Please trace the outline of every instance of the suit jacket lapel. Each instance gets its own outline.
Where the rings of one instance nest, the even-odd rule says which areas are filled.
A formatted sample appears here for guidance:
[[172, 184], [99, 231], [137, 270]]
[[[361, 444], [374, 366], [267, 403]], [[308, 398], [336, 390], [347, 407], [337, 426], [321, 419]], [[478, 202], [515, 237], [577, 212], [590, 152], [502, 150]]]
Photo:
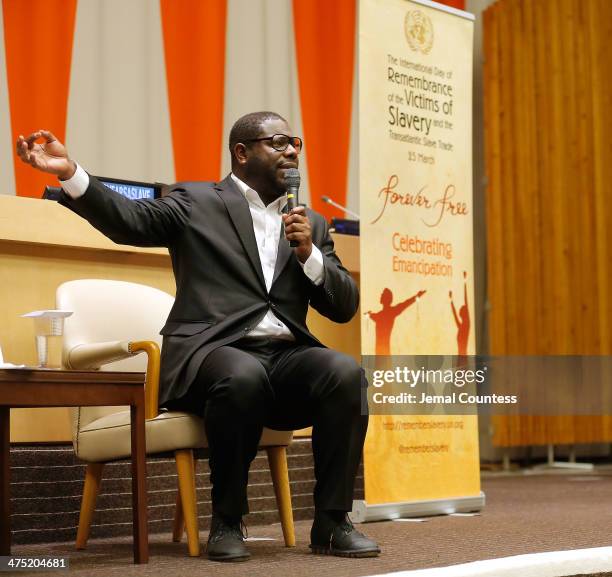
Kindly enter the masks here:
[[224, 203], [244, 248], [253, 266], [255, 272], [261, 284], [265, 288], [265, 282], [255, 237], [252, 219], [247, 200], [238, 188], [229, 174], [225, 179], [216, 185], [215, 188]]

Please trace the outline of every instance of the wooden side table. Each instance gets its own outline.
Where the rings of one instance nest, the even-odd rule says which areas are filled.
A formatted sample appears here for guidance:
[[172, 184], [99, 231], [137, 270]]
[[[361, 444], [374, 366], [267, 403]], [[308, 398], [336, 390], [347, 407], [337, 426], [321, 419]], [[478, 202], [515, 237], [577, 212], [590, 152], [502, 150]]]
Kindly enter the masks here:
[[9, 556], [11, 549], [10, 514], [10, 408], [86, 406], [107, 406], [130, 405], [131, 419], [132, 485], [134, 551], [134, 563], [148, 563], [147, 497], [146, 492], [144, 373], [36, 369], [0, 369], [0, 555]]

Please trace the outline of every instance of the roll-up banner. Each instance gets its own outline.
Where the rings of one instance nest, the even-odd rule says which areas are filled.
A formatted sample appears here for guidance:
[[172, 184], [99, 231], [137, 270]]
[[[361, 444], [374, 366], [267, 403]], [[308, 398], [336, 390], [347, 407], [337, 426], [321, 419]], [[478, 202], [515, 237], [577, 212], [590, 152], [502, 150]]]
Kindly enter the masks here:
[[[470, 14], [428, 1], [406, 0], [359, 0], [359, 140], [361, 234], [362, 354], [384, 360], [385, 367], [409, 357], [437, 355], [465, 356], [475, 353], [473, 282], [472, 131], [472, 82], [473, 18]], [[480, 489], [477, 416], [471, 415], [400, 415], [378, 410], [370, 395], [370, 422], [364, 453], [365, 501], [355, 502], [354, 517], [358, 520], [477, 509], [485, 502]]]

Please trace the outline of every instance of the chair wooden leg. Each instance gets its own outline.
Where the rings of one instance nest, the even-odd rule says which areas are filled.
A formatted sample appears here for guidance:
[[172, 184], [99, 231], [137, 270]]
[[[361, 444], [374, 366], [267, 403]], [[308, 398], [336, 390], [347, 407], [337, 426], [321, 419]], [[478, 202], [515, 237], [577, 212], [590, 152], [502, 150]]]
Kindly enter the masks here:
[[86, 468], [85, 481], [81, 505], [77, 535], [76, 540], [76, 549], [85, 549], [89, 535], [91, 523], [95, 509], [96, 501], [99, 491], [104, 463], [89, 463]]
[[289, 482], [286, 447], [282, 446], [280, 447], [270, 447], [266, 448], [277, 504], [279, 510], [280, 520], [286, 547], [294, 547], [296, 543]]
[[187, 534], [188, 548], [190, 556], [200, 556], [200, 551], [196, 494], [195, 471], [195, 467], [193, 453], [191, 449], [180, 450], [175, 452], [175, 456], [178, 475], [179, 489], [183, 515]]
[[176, 501], [174, 517], [173, 526], [173, 542], [180, 542], [183, 534], [185, 530], [185, 524], [182, 506], [180, 487], [177, 487], [177, 497]]

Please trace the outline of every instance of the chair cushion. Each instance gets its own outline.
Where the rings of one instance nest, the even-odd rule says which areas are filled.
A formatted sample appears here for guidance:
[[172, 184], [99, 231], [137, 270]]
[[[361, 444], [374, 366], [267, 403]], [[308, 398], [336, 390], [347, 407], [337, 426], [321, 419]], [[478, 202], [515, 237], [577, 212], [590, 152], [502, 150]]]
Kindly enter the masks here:
[[274, 430], [264, 427], [260, 441], [259, 446], [261, 448], [276, 446], [287, 446], [292, 443], [293, 431], [282, 431]]
[[[81, 428], [75, 441], [75, 450], [78, 457], [86, 461], [94, 462], [107, 461], [129, 457], [131, 453], [130, 414], [129, 409], [104, 416], [93, 421]], [[157, 453], [204, 446], [206, 441], [202, 419], [192, 414], [172, 411], [160, 413], [156, 418], [145, 421], [146, 453]]]
[[[125, 410], [101, 417], [82, 427], [74, 443], [76, 454], [80, 459], [91, 462], [102, 462], [131, 457], [130, 410]], [[147, 454], [175, 451], [179, 449], [200, 448], [207, 448], [208, 444], [202, 419], [194, 414], [177, 411], [164, 411], [156, 417], [145, 422]], [[259, 447], [274, 446], [286, 446], [290, 444], [293, 431], [277, 431], [264, 428]]]

